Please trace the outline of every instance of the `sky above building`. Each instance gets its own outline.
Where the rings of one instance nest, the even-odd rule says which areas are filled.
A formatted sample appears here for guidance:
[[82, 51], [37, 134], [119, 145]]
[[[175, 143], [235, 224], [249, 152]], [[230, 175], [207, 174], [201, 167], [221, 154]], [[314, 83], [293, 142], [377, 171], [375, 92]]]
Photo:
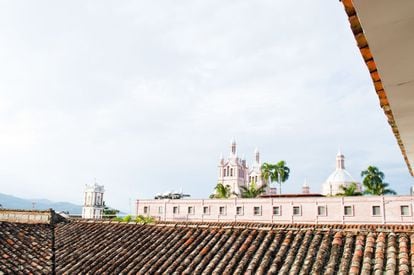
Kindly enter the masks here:
[[55, 201], [82, 203], [84, 185], [96, 181], [106, 187], [105, 201], [109, 205], [128, 211], [135, 198], [151, 198], [157, 193], [181, 189], [195, 198], [208, 198], [217, 182], [217, 166], [220, 153], [226, 156], [230, 153], [230, 139], [236, 137], [239, 155], [245, 154], [248, 163], [252, 163], [254, 149], [258, 146], [263, 161], [272, 162], [285, 160], [291, 169], [291, 174], [282, 191], [292, 193], [299, 192], [306, 178], [312, 192], [320, 192], [324, 181], [335, 168], [335, 157], [339, 147], [346, 157], [346, 168], [358, 181], [360, 172], [369, 165], [378, 166], [386, 175], [386, 181], [400, 194], [407, 194], [413, 183], [391, 130], [381, 109], [374, 88], [351, 31], [342, 4], [337, 1], [264, 1], [1, 1], [0, 9], [0, 192], [27, 198], [45, 198]]

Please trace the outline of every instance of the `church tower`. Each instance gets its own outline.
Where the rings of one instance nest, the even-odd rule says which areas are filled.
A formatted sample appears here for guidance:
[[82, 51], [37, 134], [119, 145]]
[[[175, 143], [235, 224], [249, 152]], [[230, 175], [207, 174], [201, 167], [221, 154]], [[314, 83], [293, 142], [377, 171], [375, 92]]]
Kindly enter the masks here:
[[260, 153], [257, 147], [254, 152], [254, 160], [252, 164], [251, 169], [249, 169], [248, 176], [248, 184], [250, 184], [253, 182], [255, 182], [256, 186], [258, 187], [263, 185], [264, 183], [261, 174], [261, 166]]
[[237, 155], [237, 145], [235, 139], [231, 139], [230, 152], [229, 158], [225, 159], [221, 156], [219, 161], [218, 170], [218, 181], [224, 185], [229, 185], [233, 195], [233, 193], [239, 196], [241, 192], [240, 190], [240, 186], [246, 186], [246, 181], [248, 169], [245, 159], [241, 158]]
[[103, 185], [98, 185], [96, 182], [92, 185], [87, 185], [85, 186], [84, 197], [84, 202], [82, 210], [82, 218], [87, 219], [102, 219], [103, 215], [104, 203], [103, 201], [104, 187]]

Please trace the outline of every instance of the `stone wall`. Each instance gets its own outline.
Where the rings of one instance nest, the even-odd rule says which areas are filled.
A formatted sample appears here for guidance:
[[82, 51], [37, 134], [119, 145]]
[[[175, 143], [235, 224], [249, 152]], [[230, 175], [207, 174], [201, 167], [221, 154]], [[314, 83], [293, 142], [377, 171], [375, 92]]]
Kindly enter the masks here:
[[38, 211], [34, 210], [22, 210], [4, 209], [0, 209], [0, 221], [18, 223], [47, 224], [49, 224], [56, 219], [55, 214], [53, 210]]

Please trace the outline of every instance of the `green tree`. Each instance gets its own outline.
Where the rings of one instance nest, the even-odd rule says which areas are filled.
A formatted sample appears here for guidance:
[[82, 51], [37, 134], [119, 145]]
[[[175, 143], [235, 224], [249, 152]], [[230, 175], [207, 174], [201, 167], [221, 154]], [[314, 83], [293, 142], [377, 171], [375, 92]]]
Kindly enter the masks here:
[[282, 183], [283, 183], [288, 180], [290, 172], [290, 167], [289, 169], [286, 165], [286, 163], [283, 159], [282, 161], [280, 161], [275, 165], [274, 172], [276, 177], [279, 184], [279, 193], [282, 194], [281, 187]]
[[389, 194], [394, 195], [397, 193], [393, 190], [388, 188], [390, 184], [383, 182], [385, 176], [384, 173], [374, 166], [370, 166], [366, 169], [361, 172], [361, 177], [363, 177], [364, 194], [371, 195], [387, 195]]
[[338, 196], [359, 196], [363, 195], [362, 193], [358, 191], [358, 189], [357, 184], [353, 182], [348, 187], [341, 185], [340, 188], [342, 192], [335, 195]]
[[119, 210], [111, 208], [107, 206], [104, 206], [103, 213], [103, 218], [110, 219], [116, 218], [118, 213], [120, 212]]
[[267, 186], [265, 185], [263, 185], [259, 187], [257, 187], [257, 185], [254, 180], [249, 185], [248, 187], [243, 186], [239, 187], [241, 188], [241, 197], [244, 198], [255, 198], [259, 196], [264, 193]]
[[215, 189], [215, 193], [210, 196], [210, 198], [220, 198], [218, 199], [225, 198], [229, 198], [231, 195], [231, 189], [229, 185], [225, 185], [220, 182], [216, 185]]
[[153, 217], [147, 216], [138, 215], [135, 220], [135, 222], [142, 224], [148, 224], [155, 223], [155, 219]]
[[277, 180], [277, 176], [274, 173], [275, 168], [275, 164], [267, 163], [263, 163], [261, 167], [261, 176], [263, 181], [269, 185], [273, 182]]

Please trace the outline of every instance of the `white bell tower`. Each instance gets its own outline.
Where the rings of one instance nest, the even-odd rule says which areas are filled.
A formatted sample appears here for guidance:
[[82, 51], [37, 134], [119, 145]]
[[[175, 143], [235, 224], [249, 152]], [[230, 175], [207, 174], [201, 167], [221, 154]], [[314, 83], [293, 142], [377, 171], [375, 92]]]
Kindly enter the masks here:
[[87, 219], [102, 219], [103, 215], [104, 203], [103, 201], [104, 187], [103, 185], [98, 185], [96, 182], [92, 185], [86, 185], [85, 187], [84, 198], [84, 202], [82, 210], [82, 218]]

